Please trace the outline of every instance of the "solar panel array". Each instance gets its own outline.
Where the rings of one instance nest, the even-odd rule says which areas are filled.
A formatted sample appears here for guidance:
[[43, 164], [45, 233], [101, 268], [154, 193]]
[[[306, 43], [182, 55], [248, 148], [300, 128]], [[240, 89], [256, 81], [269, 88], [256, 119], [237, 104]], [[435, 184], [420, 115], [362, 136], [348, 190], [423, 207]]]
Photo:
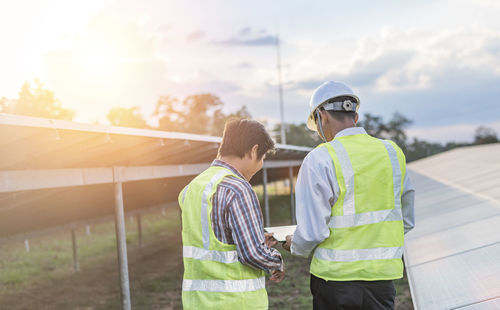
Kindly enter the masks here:
[[405, 255], [406, 265], [414, 303], [417, 309], [500, 309], [500, 143], [457, 149], [409, 164], [409, 173], [416, 189], [416, 225], [414, 230], [406, 235]]
[[[77, 123], [73, 122], [4, 114], [0, 114], [0, 238], [48, 228], [72, 222], [92, 219], [112, 215], [114, 211], [114, 192], [111, 167], [128, 167], [129, 177], [134, 173], [135, 179], [123, 183], [124, 202], [125, 212], [165, 204], [175, 204], [180, 191], [201, 169], [205, 169], [216, 156], [221, 137], [216, 137], [191, 134]], [[276, 154], [268, 157], [265, 164], [275, 166], [267, 171], [268, 182], [289, 178], [289, 164], [293, 165], [293, 172], [296, 176], [302, 158], [309, 152], [311, 148], [289, 145], [278, 145]], [[263, 182], [262, 171], [251, 179], [252, 184], [259, 184]], [[153, 177], [161, 172], [165, 177]], [[149, 179], [142, 176], [149, 175]]]

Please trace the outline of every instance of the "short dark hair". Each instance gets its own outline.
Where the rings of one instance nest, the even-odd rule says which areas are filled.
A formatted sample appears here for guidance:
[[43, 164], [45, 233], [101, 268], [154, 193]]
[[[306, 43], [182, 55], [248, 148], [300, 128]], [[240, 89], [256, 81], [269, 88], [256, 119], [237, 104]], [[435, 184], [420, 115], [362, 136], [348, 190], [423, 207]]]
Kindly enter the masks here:
[[[354, 120], [356, 115], [356, 112], [352, 111], [338, 111], [328, 110], [329, 114], [335, 119], [338, 121], [342, 122], [346, 120], [348, 118], [350, 118]], [[353, 98], [348, 96], [339, 96], [341, 97], [336, 97], [331, 101], [336, 101], [353, 100]]]
[[338, 121], [342, 122], [346, 120], [348, 118], [355, 119], [356, 112], [352, 111], [346, 112], [348, 111], [334, 111], [330, 110], [328, 111], [331, 116]]
[[274, 152], [274, 142], [262, 124], [256, 121], [247, 119], [231, 119], [226, 122], [223, 135], [222, 142], [218, 151], [219, 156], [236, 156], [243, 158], [247, 152], [251, 150], [253, 146], [257, 144], [258, 146], [257, 155], [260, 160], [267, 152]]

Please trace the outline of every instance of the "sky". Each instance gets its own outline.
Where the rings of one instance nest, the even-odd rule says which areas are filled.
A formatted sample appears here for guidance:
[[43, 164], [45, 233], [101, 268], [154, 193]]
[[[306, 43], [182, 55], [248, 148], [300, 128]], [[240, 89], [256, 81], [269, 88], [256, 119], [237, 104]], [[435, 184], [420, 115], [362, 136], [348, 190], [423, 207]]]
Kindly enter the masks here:
[[0, 97], [15, 98], [23, 83], [38, 78], [54, 93], [64, 107], [76, 110], [75, 121], [107, 123], [106, 115], [111, 108], [138, 106], [151, 124], [155, 121], [151, 116], [159, 96], [173, 96], [181, 99], [188, 95], [209, 92], [220, 97], [229, 113], [245, 105], [253, 116], [271, 126], [280, 120], [275, 38], [279, 33], [286, 123], [301, 123], [307, 120], [310, 97], [314, 89], [327, 80], [345, 82], [361, 98], [360, 117], [367, 113], [379, 115], [388, 120], [396, 111], [414, 121], [408, 130], [409, 136], [434, 142], [457, 141], [472, 141], [475, 129], [481, 125], [493, 128], [500, 134], [500, 12], [500, 0], [375, 1], [190, 1], [44, 0], [19, 0], [0, 3], [0, 37], [2, 41], [0, 52]]

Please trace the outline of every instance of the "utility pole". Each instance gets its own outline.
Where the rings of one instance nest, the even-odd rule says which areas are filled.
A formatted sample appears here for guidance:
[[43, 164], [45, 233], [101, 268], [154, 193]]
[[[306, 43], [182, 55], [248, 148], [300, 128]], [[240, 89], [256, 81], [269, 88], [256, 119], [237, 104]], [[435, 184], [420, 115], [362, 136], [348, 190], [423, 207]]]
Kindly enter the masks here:
[[281, 142], [282, 144], [286, 144], [285, 124], [284, 119], [284, 114], [283, 93], [282, 85], [281, 70], [280, 48], [279, 35], [279, 33], [276, 36], [276, 40], [277, 62], [278, 79], [279, 85], [279, 98], [280, 110], [281, 124], [280, 128], [281, 138]]

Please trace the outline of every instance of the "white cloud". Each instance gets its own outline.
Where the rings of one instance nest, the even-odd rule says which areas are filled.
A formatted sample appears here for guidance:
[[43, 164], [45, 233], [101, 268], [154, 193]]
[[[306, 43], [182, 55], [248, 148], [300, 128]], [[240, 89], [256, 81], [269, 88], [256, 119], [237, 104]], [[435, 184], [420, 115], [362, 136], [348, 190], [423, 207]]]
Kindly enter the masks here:
[[[323, 73], [314, 75], [306, 74], [301, 78], [295, 78], [296, 83], [305, 85], [318, 84], [316, 81], [328, 79], [342, 80], [357, 88], [365, 87], [380, 92], [394, 92], [438, 88], [449, 84], [446, 80], [461, 78], [465, 85], [468, 81], [466, 75], [472, 72], [478, 75], [486, 75], [500, 77], [500, 32], [496, 32], [486, 28], [467, 27], [461, 29], [443, 30], [432, 32], [413, 29], [403, 30], [392, 28], [383, 28], [377, 35], [360, 38], [356, 43], [348, 42], [353, 53], [348, 57], [332, 57], [326, 54], [315, 55], [316, 63], [329, 64], [323, 67]], [[307, 65], [312, 63], [311, 59], [302, 61]], [[329, 50], [334, 50], [332, 41]], [[301, 72], [293, 72], [298, 77]]]

